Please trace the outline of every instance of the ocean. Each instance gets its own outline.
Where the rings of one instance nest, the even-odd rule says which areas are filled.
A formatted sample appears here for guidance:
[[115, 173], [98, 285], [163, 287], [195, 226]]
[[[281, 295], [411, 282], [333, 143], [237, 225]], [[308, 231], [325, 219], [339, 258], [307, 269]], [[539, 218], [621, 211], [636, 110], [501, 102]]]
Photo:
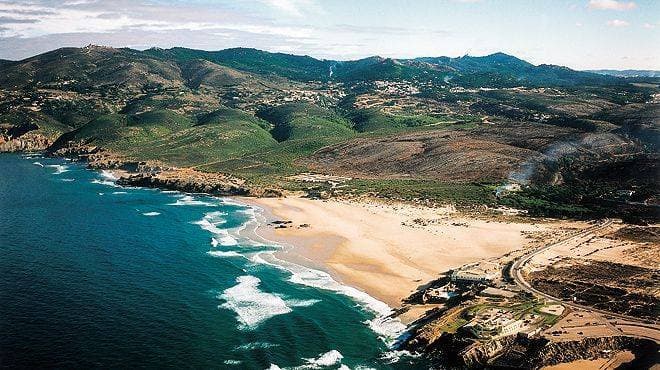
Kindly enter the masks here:
[[0, 349], [0, 367], [98, 368], [119, 367], [142, 367], [267, 369], [288, 368], [364, 368], [391, 369], [428, 368], [421, 359], [389, 349], [404, 328], [399, 322], [384, 318], [389, 308], [358, 290], [335, 283], [326, 273], [277, 260], [273, 254], [280, 246], [245, 236], [259, 221], [258, 210], [229, 199], [151, 189], [118, 187], [110, 173], [88, 170], [83, 164], [37, 155], [0, 154]]

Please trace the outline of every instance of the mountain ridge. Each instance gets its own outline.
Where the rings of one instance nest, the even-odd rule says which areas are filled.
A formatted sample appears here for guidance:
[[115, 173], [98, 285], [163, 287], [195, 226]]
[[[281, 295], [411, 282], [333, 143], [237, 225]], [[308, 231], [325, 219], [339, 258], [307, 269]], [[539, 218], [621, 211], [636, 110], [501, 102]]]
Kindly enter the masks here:
[[[142, 50], [89, 45], [83, 48], [61, 48], [18, 61], [0, 62], [1, 69], [33, 63], [53, 55], [68, 55], [77, 51], [81, 54], [112, 55], [122, 55], [145, 60], [150, 58], [161, 61], [180, 64], [196, 60], [204, 60], [241, 71], [265, 75], [273, 75], [299, 81], [339, 82], [382, 79], [389, 80], [403, 79], [436, 80], [459, 77], [463, 84], [487, 84], [494, 81], [501, 84], [504, 80], [510, 87], [519, 84], [544, 85], [613, 84], [620, 83], [617, 77], [611, 77], [585, 71], [578, 71], [565, 67], [548, 64], [535, 65], [514, 56], [499, 52], [483, 56], [440, 57], [386, 58], [374, 56], [353, 60], [342, 61], [325, 59], [317, 59], [311, 56], [269, 52], [252, 48], [232, 48], [215, 51], [200, 50], [180, 47], [167, 48], [153, 48]], [[494, 74], [503, 78], [492, 78]], [[480, 75], [471, 79], [470, 75]], [[376, 69], [375, 73], [367, 69]]]

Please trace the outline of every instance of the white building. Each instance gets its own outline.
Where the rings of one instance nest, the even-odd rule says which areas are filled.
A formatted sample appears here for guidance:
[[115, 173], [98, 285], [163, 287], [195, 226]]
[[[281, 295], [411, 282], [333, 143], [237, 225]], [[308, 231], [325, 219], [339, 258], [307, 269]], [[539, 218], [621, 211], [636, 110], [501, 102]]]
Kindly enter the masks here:
[[451, 277], [451, 281], [485, 282], [492, 282], [500, 276], [500, 268], [498, 263], [482, 261], [476, 263], [465, 265], [453, 271]]
[[516, 320], [510, 312], [503, 310], [494, 308], [490, 308], [482, 311], [469, 323], [464, 326], [468, 330], [478, 338], [483, 339], [494, 339], [515, 334], [521, 331], [524, 326], [524, 321], [517, 319]]

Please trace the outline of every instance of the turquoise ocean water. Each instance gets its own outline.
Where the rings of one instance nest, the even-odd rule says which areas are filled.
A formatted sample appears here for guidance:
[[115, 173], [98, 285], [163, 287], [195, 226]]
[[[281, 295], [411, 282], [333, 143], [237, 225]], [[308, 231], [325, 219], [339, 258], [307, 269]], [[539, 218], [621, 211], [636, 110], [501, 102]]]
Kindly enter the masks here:
[[248, 239], [240, 231], [254, 226], [255, 210], [231, 200], [150, 189], [116, 187], [109, 174], [88, 170], [83, 165], [42, 156], [0, 154], [0, 347], [0, 367], [99, 368], [119, 367], [230, 368], [242, 369], [293, 368], [426, 368], [420, 359], [389, 351], [387, 346], [400, 334], [401, 324], [383, 318], [387, 307], [358, 291], [335, 283], [324, 273], [276, 260], [271, 253], [281, 247]]

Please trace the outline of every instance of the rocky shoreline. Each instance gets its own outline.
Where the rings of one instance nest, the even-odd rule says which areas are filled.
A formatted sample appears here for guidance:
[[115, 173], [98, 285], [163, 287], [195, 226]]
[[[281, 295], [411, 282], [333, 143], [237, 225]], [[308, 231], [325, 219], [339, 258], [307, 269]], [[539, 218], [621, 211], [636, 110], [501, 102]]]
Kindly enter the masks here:
[[279, 197], [283, 195], [279, 190], [248, 185], [245, 180], [221, 173], [208, 173], [189, 168], [180, 168], [169, 166], [156, 162], [131, 160], [99, 147], [80, 144], [70, 144], [62, 147], [47, 150], [48, 155], [63, 157], [86, 162], [89, 168], [104, 170], [115, 170], [119, 176], [117, 183], [121, 185], [159, 188], [194, 193], [204, 193], [216, 196], [243, 196], [266, 197]]

